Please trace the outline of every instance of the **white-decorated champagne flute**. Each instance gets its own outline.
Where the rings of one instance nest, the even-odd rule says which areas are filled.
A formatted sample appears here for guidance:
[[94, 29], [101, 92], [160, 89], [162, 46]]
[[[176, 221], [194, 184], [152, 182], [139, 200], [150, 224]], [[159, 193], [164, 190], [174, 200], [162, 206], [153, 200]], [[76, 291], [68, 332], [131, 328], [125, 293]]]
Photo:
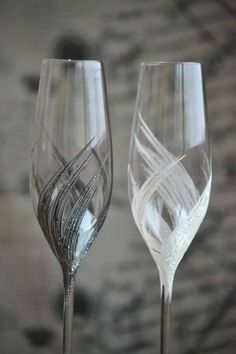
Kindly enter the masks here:
[[49, 245], [61, 266], [64, 282], [64, 312], [63, 353], [68, 354], [72, 353], [72, 331], [74, 284], [77, 271], [89, 248], [95, 239], [105, 219], [109, 206], [112, 188], [112, 150], [104, 72], [102, 63], [97, 61], [81, 61], [45, 59], [42, 64], [36, 114], [36, 131], [32, 154], [32, 162], [30, 184], [31, 196], [35, 213], [44, 235]]
[[179, 263], [197, 232], [205, 216], [209, 201], [212, 175], [211, 168], [211, 158], [208, 135], [203, 69], [201, 63], [179, 62], [147, 62], [141, 64], [139, 82], [131, 138], [128, 171], [129, 198], [134, 219], [137, 226], [151, 253], [159, 272], [161, 291], [161, 325], [160, 354], [169, 354], [169, 326], [170, 308], [174, 276]]

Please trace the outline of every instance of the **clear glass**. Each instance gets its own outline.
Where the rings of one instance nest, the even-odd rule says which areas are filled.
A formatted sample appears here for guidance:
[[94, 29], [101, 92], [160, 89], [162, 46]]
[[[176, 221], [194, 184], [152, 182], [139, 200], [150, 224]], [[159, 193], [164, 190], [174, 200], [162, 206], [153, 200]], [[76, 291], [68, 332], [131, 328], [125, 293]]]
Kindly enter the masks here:
[[32, 163], [30, 183], [30, 187], [34, 210], [39, 223], [46, 239], [61, 267], [63, 274], [65, 294], [64, 301], [64, 337], [63, 354], [70, 354], [72, 350], [73, 291], [76, 273], [89, 248], [95, 239], [106, 217], [109, 206], [112, 188], [112, 154], [111, 139], [103, 65], [97, 61], [80, 61], [45, 59], [42, 64], [36, 114], [36, 134], [32, 154]]
[[173, 283], [175, 272], [183, 256], [197, 232], [206, 213], [209, 201], [211, 182], [211, 157], [208, 136], [206, 105], [202, 64], [198, 63], [151, 62], [141, 64], [140, 75], [131, 138], [128, 171], [129, 198], [134, 219], [139, 230], [151, 253], [159, 272], [162, 299], [160, 353], [165, 354], [169, 353], [169, 317]]

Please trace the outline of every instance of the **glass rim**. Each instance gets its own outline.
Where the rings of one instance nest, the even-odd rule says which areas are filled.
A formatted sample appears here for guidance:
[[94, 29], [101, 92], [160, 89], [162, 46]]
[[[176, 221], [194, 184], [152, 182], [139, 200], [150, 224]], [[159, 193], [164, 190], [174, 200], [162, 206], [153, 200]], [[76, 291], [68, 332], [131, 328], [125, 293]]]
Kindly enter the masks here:
[[43, 58], [42, 60], [42, 64], [51, 63], [62, 63], [66, 64], [67, 63], [77, 64], [88, 63], [94, 63], [103, 64], [103, 62], [99, 60], [95, 59], [82, 59], [84, 60], [77, 59], [79, 60], [73, 59], [67, 59], [49, 58]]
[[167, 61], [163, 60], [165, 61], [143, 61], [141, 62], [141, 66], [152, 66], [169, 65], [203, 65], [203, 63], [201, 62], [182, 61]]

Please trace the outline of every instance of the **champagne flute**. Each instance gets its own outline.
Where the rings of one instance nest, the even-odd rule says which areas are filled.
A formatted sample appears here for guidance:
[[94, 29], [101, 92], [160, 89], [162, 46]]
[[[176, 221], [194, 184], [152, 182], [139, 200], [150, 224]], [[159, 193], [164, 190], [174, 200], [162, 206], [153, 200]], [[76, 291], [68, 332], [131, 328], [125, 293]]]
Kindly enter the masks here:
[[160, 350], [161, 354], [169, 353], [169, 316], [174, 276], [178, 265], [198, 230], [206, 213], [209, 201], [211, 182], [211, 158], [209, 146], [203, 72], [202, 65], [198, 63], [180, 62], [147, 62], [141, 64], [138, 89], [131, 138], [128, 171], [129, 198], [134, 219], [137, 226], [143, 238], [146, 243], [159, 271], [162, 307], [161, 314], [161, 329]]
[[103, 64], [97, 61], [80, 61], [49, 59], [44, 59], [42, 64], [36, 114], [36, 134], [32, 154], [32, 163], [30, 183], [31, 195], [36, 216], [47, 241], [62, 269], [64, 284], [64, 314], [63, 353], [70, 354], [72, 350], [72, 331], [74, 286], [76, 273], [84, 258], [89, 248], [95, 239], [106, 217], [110, 202], [112, 187], [112, 150]]

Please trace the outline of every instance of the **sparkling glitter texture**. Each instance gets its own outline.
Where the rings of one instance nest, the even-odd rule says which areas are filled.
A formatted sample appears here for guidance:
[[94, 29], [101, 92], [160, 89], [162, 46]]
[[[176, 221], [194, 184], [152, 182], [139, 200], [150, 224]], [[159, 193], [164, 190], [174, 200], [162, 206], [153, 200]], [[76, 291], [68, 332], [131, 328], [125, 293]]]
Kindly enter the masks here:
[[161, 281], [161, 285], [165, 284], [167, 294], [171, 294], [174, 275], [178, 265], [183, 257], [199, 228], [206, 213], [209, 201], [211, 184], [211, 174], [208, 178], [205, 188], [201, 194], [195, 186], [194, 182], [181, 162], [187, 155], [176, 157], [169, 152], [158, 140], [153, 134], [138, 112], [140, 123], [140, 130], [151, 148], [142, 144], [138, 136], [134, 134], [134, 142], [137, 150], [145, 164], [146, 173], [148, 177], [140, 188], [129, 165], [128, 169], [129, 185], [129, 195], [131, 202], [132, 212], [136, 223], [150, 251], [159, 270]]

